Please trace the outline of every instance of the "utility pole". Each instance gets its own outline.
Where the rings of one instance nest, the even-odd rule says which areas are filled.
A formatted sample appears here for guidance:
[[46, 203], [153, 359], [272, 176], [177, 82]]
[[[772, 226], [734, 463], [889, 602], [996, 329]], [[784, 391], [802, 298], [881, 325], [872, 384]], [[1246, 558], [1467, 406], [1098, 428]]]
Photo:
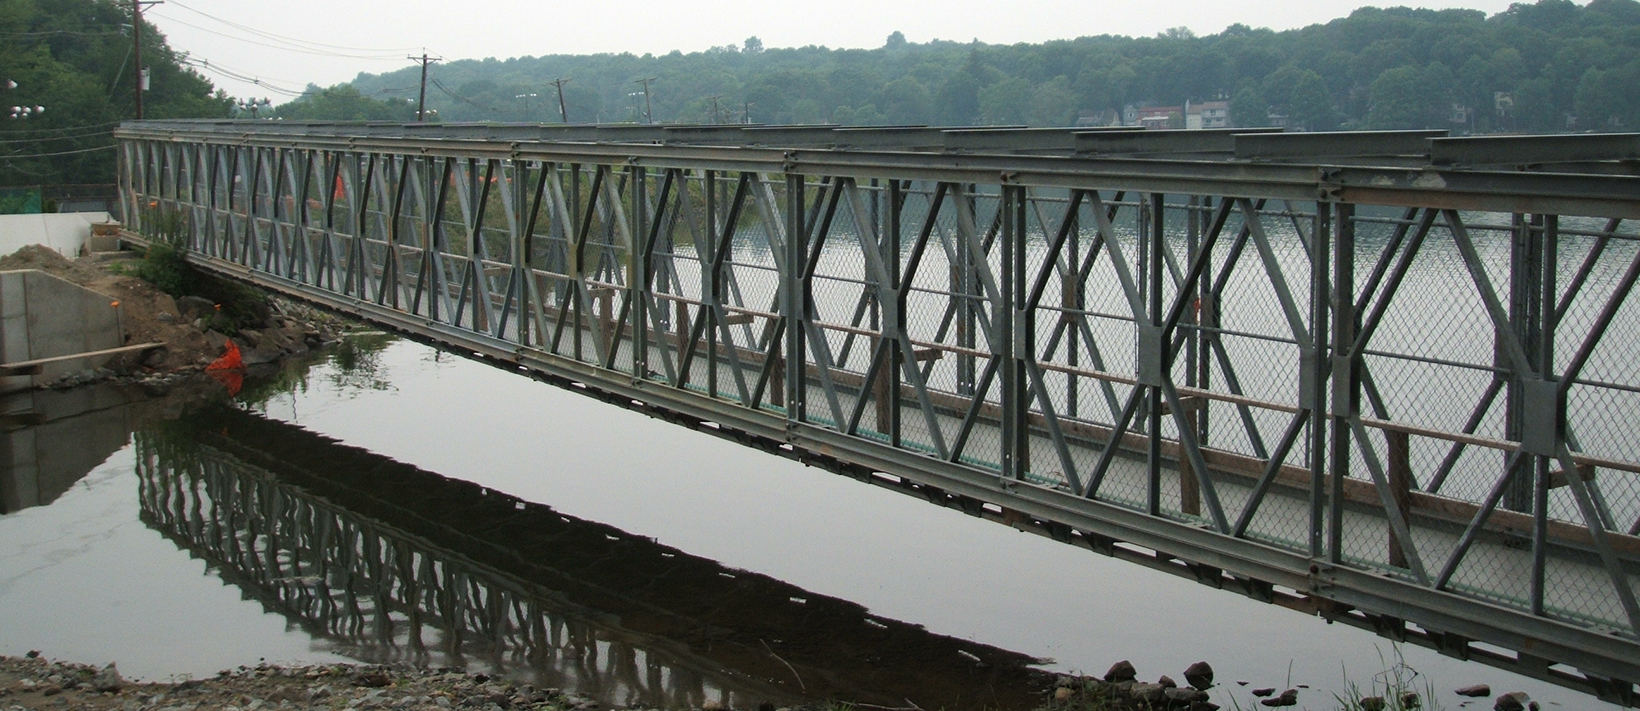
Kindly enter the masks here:
[[752, 103], [748, 101], [743, 104], [742, 124], [751, 124], [749, 110]]
[[147, 74], [143, 66], [141, 50], [141, 10], [144, 5], [155, 4], [160, 4], [163, 0], [132, 0], [131, 4], [133, 16], [133, 51], [135, 67], [135, 105], [136, 119], [140, 120], [144, 119], [144, 82]]
[[564, 98], [563, 89], [563, 85], [571, 80], [570, 79], [558, 78], [553, 83], [557, 89], [557, 93], [560, 106], [561, 118], [563, 123], [568, 124], [567, 114], [567, 110]]
[[417, 115], [417, 122], [424, 122], [425, 112], [425, 101], [428, 76], [428, 68], [431, 62], [441, 61], [441, 58], [431, 57], [424, 52], [420, 57], [410, 56], [406, 58], [421, 63], [421, 76]]
[[643, 91], [645, 99], [645, 117], [646, 123], [653, 123], [652, 110], [652, 104], [650, 98], [650, 82], [657, 79], [653, 77], [633, 81], [633, 83], [641, 83], [645, 89]]
[[714, 124], [722, 124], [722, 118], [719, 109], [719, 100], [722, 95], [715, 95], [709, 98], [711, 98], [713, 105]]

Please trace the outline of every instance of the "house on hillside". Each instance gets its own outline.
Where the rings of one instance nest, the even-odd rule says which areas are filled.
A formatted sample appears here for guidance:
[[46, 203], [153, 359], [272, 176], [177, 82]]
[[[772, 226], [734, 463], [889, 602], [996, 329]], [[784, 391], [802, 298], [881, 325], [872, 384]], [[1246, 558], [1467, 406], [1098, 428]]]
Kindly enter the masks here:
[[1230, 128], [1229, 112], [1229, 101], [1208, 101], [1197, 104], [1185, 103], [1185, 128], [1192, 130]]
[[1185, 124], [1184, 106], [1153, 106], [1136, 108], [1134, 112], [1134, 119], [1129, 125], [1137, 125], [1149, 130], [1154, 130], [1176, 128], [1184, 128]]

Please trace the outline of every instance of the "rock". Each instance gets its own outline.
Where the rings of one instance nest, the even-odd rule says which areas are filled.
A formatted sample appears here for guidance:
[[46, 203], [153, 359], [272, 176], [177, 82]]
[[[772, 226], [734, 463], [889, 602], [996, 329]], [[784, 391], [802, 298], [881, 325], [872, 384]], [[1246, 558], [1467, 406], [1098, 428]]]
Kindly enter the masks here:
[[1178, 688], [1167, 688], [1164, 692], [1164, 698], [1171, 704], [1185, 705], [1208, 700], [1208, 695], [1203, 691], [1190, 687]]
[[1421, 700], [1419, 696], [1416, 692], [1407, 691], [1402, 693], [1400, 696], [1401, 705], [1402, 709], [1418, 709], [1421, 705]]
[[310, 690], [307, 695], [309, 703], [332, 696], [332, 691], [329, 685], [322, 685]]
[[1157, 683], [1166, 688], [1177, 688], [1178, 684], [1170, 677], [1165, 674], [1158, 679]]
[[1275, 693], [1275, 688], [1256, 688], [1250, 692], [1256, 697], [1268, 697]]
[[1136, 700], [1149, 704], [1155, 704], [1162, 701], [1165, 697], [1166, 688], [1159, 684], [1145, 683], [1134, 683], [1129, 692], [1130, 696]]
[[206, 329], [207, 320], [203, 317], [195, 319], [191, 324], [194, 328], [202, 331]]
[[249, 366], [273, 363], [279, 360], [283, 354], [281, 350], [269, 344], [264, 345], [242, 352], [242, 360], [245, 365]]
[[1386, 702], [1384, 698], [1379, 696], [1371, 696], [1361, 698], [1358, 705], [1362, 711], [1384, 711], [1386, 708]]
[[1530, 696], [1524, 692], [1517, 691], [1503, 694], [1496, 698], [1494, 706], [1494, 711], [1526, 711], [1528, 702], [1530, 702]]
[[1132, 681], [1136, 679], [1136, 669], [1130, 661], [1126, 660], [1122, 660], [1114, 664], [1106, 673], [1103, 677], [1105, 681], [1109, 682]]
[[386, 687], [392, 682], [386, 674], [379, 672], [370, 672], [356, 676], [355, 683], [360, 686], [375, 688]]
[[184, 296], [176, 300], [178, 310], [184, 318], [208, 318], [216, 312], [217, 308], [216, 304], [210, 300], [195, 296]]
[[1491, 689], [1489, 685], [1485, 684], [1477, 684], [1456, 689], [1454, 693], [1460, 696], [1471, 697], [1486, 697], [1491, 696]]
[[1214, 671], [1207, 661], [1199, 661], [1186, 668], [1184, 672], [1184, 677], [1189, 685], [1200, 690], [1205, 690], [1211, 687], [1214, 679]]
[[262, 333], [254, 329], [241, 329], [238, 333], [238, 339], [247, 346], [252, 349], [256, 348], [262, 343], [263, 337]]
[[155, 317], [157, 321], [164, 323], [173, 323], [177, 321], [177, 317], [171, 313], [162, 311], [162, 312], [157, 313]]
[[1060, 701], [1063, 701], [1069, 699], [1075, 694], [1074, 690], [1068, 687], [1060, 687], [1055, 690], [1053, 699]]
[[91, 682], [91, 687], [98, 692], [118, 692], [125, 684], [114, 663], [111, 663], [97, 673]]

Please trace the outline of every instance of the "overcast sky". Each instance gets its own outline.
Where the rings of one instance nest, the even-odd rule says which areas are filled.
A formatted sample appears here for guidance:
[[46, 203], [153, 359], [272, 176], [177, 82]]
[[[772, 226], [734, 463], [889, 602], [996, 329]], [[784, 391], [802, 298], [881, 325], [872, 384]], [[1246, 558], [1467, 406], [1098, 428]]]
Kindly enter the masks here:
[[[1201, 35], [1215, 33], [1236, 22], [1280, 30], [1320, 23], [1349, 14], [1363, 0], [1269, 0], [1257, 3], [1198, 0], [946, 0], [942, 2], [895, 0], [830, 0], [823, 2], [724, 0], [581, 0], [577, 3], [512, 0], [169, 0], [147, 10], [147, 18], [164, 31], [173, 47], [213, 66], [201, 71], [232, 95], [287, 100], [276, 88], [300, 91], [308, 82], [326, 86], [350, 80], [360, 72], [379, 73], [410, 65], [406, 56], [426, 51], [448, 59], [618, 52], [665, 54], [675, 49], [690, 52], [743, 41], [754, 34], [769, 48], [811, 45], [859, 48], [879, 48], [890, 33], [901, 30], [912, 43], [938, 39], [995, 43], [1032, 42], [1099, 34], [1150, 35], [1182, 25]], [[1421, 0], [1419, 7], [1464, 7], [1496, 13], [1506, 9], [1510, 0]], [[266, 87], [233, 78], [234, 74], [260, 79]], [[290, 40], [301, 40], [308, 51], [295, 50]]]

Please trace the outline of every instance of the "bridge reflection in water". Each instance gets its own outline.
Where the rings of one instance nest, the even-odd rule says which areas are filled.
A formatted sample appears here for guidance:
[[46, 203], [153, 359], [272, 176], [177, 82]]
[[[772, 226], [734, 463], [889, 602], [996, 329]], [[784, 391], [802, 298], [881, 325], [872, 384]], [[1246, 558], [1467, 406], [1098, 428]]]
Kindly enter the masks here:
[[918, 626], [876, 617], [856, 603], [815, 594], [766, 576], [738, 571], [605, 525], [562, 515], [550, 508], [410, 466], [255, 414], [227, 408], [214, 408], [136, 436], [142, 520], [267, 607], [358, 660], [486, 670], [585, 694], [606, 704], [698, 708], [711, 699], [736, 708], [809, 699], [837, 699], [889, 707], [1029, 708], [1049, 677], [1026, 655], [931, 633]]

